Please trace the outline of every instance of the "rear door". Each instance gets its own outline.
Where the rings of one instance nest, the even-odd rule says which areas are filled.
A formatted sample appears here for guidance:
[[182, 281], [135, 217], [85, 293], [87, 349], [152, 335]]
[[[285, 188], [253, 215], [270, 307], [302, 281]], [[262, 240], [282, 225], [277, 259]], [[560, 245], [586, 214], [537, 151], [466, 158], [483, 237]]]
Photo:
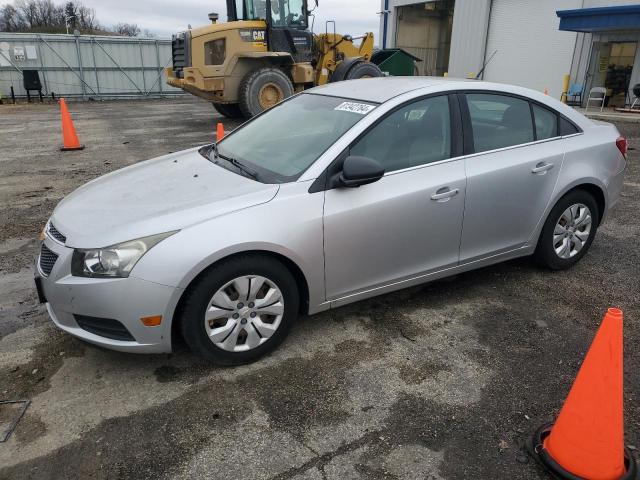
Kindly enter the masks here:
[[530, 239], [550, 200], [561, 168], [564, 154], [559, 134], [557, 113], [517, 96], [487, 92], [469, 92], [461, 95], [465, 125], [465, 136], [470, 130], [473, 155], [466, 157], [467, 189], [460, 257], [462, 263], [521, 247]]
[[456, 98], [449, 99], [447, 95], [440, 95], [416, 101], [399, 108], [385, 117], [351, 146], [349, 154], [372, 158], [381, 163], [387, 171], [378, 182], [356, 188], [336, 188], [326, 191], [324, 220], [326, 293], [329, 301], [414, 277], [433, 271], [457, 265], [464, 207], [465, 184], [464, 159], [456, 157], [460, 143], [454, 130], [451, 114], [459, 115]]

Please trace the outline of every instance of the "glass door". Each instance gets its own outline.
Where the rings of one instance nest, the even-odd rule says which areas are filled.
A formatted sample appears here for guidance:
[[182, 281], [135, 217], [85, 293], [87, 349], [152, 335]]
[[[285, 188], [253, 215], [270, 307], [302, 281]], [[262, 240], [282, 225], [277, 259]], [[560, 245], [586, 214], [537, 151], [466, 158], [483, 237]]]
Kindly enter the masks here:
[[610, 106], [623, 107], [629, 102], [628, 94], [637, 46], [636, 42], [615, 42], [612, 43], [605, 81], [605, 85], [611, 98], [609, 104]]
[[583, 98], [585, 102], [591, 88], [597, 87], [606, 87], [607, 93], [606, 106], [621, 107], [629, 102], [628, 91], [638, 42], [594, 42], [592, 50]]

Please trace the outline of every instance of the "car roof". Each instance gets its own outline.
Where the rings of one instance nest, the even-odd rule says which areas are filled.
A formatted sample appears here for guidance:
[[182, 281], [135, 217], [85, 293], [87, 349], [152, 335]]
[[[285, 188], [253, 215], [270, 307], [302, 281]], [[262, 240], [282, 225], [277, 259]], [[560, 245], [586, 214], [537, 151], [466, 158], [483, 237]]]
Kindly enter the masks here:
[[351, 80], [327, 84], [307, 90], [306, 92], [316, 94], [331, 96], [341, 97], [369, 102], [383, 103], [395, 97], [408, 92], [429, 87], [440, 87], [444, 88], [459, 83], [462, 79], [453, 79], [441, 77], [382, 77], [378, 78], [370, 78]]
[[415, 96], [446, 91], [474, 90], [521, 95], [558, 111], [576, 123], [582, 128], [587, 128], [593, 123], [573, 108], [543, 93], [520, 86], [467, 79], [448, 77], [391, 77], [369, 78], [343, 81], [312, 88], [303, 93], [340, 97], [360, 101], [383, 104], [401, 95], [413, 92]]

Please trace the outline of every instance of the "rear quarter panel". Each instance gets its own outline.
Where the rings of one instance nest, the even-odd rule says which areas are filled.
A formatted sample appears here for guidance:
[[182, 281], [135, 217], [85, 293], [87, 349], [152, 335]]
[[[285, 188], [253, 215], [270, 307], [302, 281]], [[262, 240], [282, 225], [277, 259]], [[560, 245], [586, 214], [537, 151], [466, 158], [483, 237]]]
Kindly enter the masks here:
[[530, 243], [533, 248], [537, 242], [537, 239], [547, 217], [559, 199], [572, 189], [585, 184], [591, 184], [600, 188], [604, 194], [605, 206], [605, 213], [601, 221], [605, 220], [608, 211], [617, 203], [622, 187], [626, 161], [616, 146], [615, 142], [619, 135], [614, 125], [593, 122], [577, 113], [582, 117], [579, 123], [584, 133], [568, 136], [562, 139], [565, 155], [563, 163], [552, 199]]

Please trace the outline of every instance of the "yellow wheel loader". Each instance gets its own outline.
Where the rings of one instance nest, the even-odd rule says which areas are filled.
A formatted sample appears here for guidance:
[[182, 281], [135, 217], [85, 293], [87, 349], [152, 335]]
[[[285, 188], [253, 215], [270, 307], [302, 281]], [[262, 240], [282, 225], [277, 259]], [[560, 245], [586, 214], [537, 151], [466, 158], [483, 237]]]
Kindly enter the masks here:
[[[327, 22], [324, 34], [315, 35], [310, 31], [307, 0], [227, 0], [228, 23], [218, 23], [218, 14], [209, 14], [212, 24], [173, 35], [172, 46], [173, 66], [166, 69], [167, 83], [211, 102], [220, 113], [228, 117], [252, 117], [299, 91], [318, 85], [342, 80], [383, 76], [381, 69], [370, 61], [373, 53], [374, 40], [372, 32], [356, 39], [335, 33], [335, 22]], [[333, 32], [329, 33], [329, 25], [333, 25]]]

